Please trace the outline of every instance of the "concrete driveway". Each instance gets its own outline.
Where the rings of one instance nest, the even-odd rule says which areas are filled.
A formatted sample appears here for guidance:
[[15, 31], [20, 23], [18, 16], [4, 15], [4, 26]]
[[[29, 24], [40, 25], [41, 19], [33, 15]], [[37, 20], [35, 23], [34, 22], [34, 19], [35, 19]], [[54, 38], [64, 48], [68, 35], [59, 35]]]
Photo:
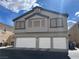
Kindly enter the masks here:
[[77, 50], [69, 50], [69, 55], [71, 59], [79, 59], [79, 49], [77, 47]]

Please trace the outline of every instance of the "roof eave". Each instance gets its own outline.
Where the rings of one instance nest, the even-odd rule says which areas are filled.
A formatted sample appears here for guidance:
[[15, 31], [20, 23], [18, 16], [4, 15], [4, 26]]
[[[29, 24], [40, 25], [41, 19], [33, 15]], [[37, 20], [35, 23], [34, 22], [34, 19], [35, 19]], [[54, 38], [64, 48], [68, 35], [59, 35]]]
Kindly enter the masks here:
[[61, 13], [53, 11], [50, 11], [38, 6], [36, 6], [36, 7], [32, 9], [32, 10], [27, 12], [20, 16], [12, 20], [15, 21], [20, 18], [27, 14], [28, 14], [33, 11], [37, 8], [38, 8], [42, 10], [49, 11], [47, 12], [55, 13], [61, 15], [68, 17], [68, 14], [66, 13]]

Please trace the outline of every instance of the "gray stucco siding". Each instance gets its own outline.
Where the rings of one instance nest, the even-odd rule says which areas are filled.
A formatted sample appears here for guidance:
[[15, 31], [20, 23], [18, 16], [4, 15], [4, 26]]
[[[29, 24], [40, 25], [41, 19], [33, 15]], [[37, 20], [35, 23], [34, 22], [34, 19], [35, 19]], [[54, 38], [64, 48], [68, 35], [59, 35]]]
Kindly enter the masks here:
[[35, 32], [17, 32], [16, 34], [15, 32], [16, 36], [21, 37], [31, 37], [29, 36], [34, 37], [62, 37], [60, 36], [64, 37], [68, 37], [67, 32], [37, 32], [39, 33]]
[[[21, 18], [15, 21], [15, 22], [18, 21], [25, 21], [25, 29], [19, 29], [14, 31], [16, 32], [20, 32], [20, 31], [24, 32], [25, 31], [26, 32], [36, 32], [34, 31], [38, 32], [60, 32], [67, 31], [67, 17], [66, 17], [62, 15], [49, 12], [43, 11], [45, 10], [40, 10], [40, 14], [42, 14], [50, 17], [48, 18], [38, 15], [31, 16], [30, 18], [26, 19], [24, 18], [28, 18], [27, 17], [34, 14], [36, 10], [33, 10], [35, 11], [31, 13], [26, 15], [27, 16], [24, 16]], [[28, 25], [28, 20], [33, 19], [35, 18], [44, 18], [45, 19], [46, 18], [48, 20], [45, 20], [47, 23], [46, 27], [36, 28], [37, 29], [33, 28], [29, 28]], [[52, 18], [62, 18], [63, 22], [63, 27], [50, 28], [50, 19]], [[41, 20], [42, 19], [40, 19], [40, 20]], [[44, 31], [44, 30], [45, 30], [46, 31]], [[24, 31], [23, 31], [23, 30], [24, 30]]]

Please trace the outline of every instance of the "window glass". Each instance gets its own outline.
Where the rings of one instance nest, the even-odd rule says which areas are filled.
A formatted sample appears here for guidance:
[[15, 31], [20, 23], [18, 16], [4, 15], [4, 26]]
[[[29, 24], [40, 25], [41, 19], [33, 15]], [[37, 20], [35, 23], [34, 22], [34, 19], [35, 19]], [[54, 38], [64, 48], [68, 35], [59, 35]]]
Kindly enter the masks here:
[[45, 20], [42, 20], [41, 22], [41, 26], [44, 27], [45, 27]]
[[57, 18], [57, 26], [59, 27], [63, 26], [63, 21], [60, 17], [58, 20]]
[[50, 27], [62, 27], [63, 26], [63, 22], [62, 18], [54, 18], [50, 20]]
[[33, 27], [40, 27], [40, 20], [34, 20], [32, 24], [33, 24]]
[[25, 27], [25, 25], [24, 21], [19, 21], [17, 22], [16, 23], [16, 29], [23, 28]]

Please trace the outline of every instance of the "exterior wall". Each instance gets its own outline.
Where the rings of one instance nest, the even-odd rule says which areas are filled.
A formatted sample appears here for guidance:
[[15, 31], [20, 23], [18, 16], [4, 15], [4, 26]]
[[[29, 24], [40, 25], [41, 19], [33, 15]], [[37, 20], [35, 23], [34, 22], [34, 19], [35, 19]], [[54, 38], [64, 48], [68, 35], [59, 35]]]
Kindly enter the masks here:
[[75, 24], [69, 31], [69, 40], [72, 41], [77, 42], [75, 43], [79, 45], [79, 31], [78, 24]]
[[12, 44], [10, 43], [14, 41], [11, 40], [16, 40], [14, 39], [10, 36], [14, 36], [15, 37], [13, 32], [14, 32], [13, 26], [12, 28], [11, 26], [1, 23], [0, 24], [0, 43], [3, 43], [4, 45], [5, 42], [9, 44]]
[[7, 31], [9, 31], [14, 32], [14, 28], [12, 27], [5, 26]]
[[4, 25], [0, 24], [0, 30], [4, 30]]
[[2, 42], [3, 44], [3, 39], [4, 39], [3, 35], [0, 31], [0, 44]]
[[29, 32], [31, 33], [27, 32], [28, 33], [24, 32], [26, 33], [20, 32], [22, 33], [15, 33], [16, 37], [31, 37], [29, 36], [34, 37], [54, 37], [58, 36], [59, 37], [63, 36], [64, 37], [68, 37], [67, 32], [53, 32], [55, 33], [49, 32]]
[[[53, 13], [50, 13], [42, 10], [41, 13], [41, 14], [48, 15], [49, 15], [49, 27], [48, 27], [50, 32], [52, 32], [52, 31], [54, 32], [57, 31], [55, 32], [59, 31], [57, 32], [63, 31], [67, 31], [67, 17]], [[55, 28], [50, 28], [50, 19], [53, 18], [63, 18], [63, 26], [65, 27]]]

